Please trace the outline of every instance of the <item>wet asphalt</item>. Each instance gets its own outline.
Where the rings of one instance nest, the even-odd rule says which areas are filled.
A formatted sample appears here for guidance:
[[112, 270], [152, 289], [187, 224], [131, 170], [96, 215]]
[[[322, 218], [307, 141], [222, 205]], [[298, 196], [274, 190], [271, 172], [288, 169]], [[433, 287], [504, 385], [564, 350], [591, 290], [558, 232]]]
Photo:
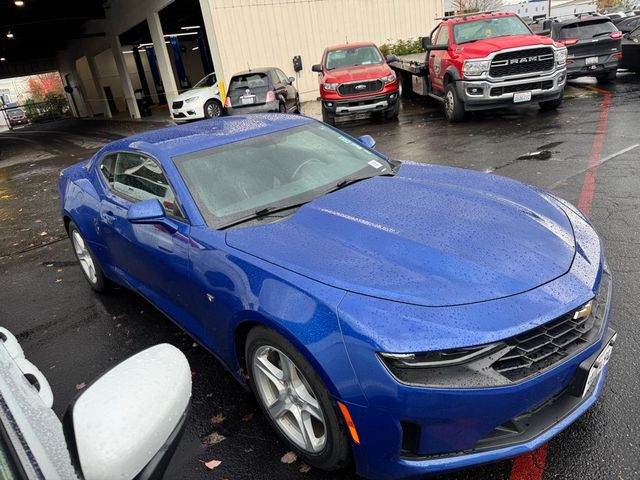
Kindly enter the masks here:
[[[60, 168], [92, 155], [100, 146], [116, 138], [161, 125], [138, 122], [66, 121], [32, 126], [0, 134], [0, 324], [15, 332], [28, 357], [48, 378], [55, 396], [54, 410], [60, 415], [83, 385], [128, 356], [156, 343], [168, 342], [180, 348], [188, 357], [193, 373], [193, 405], [184, 436], [166, 474], [166, 479], [294, 479], [354, 479], [353, 468], [330, 474], [308, 469], [299, 461], [287, 465], [280, 460], [287, 450], [269, 429], [251, 395], [237, 385], [215, 359], [146, 301], [123, 289], [97, 296], [89, 289], [75, 260], [58, 215], [57, 175]], [[611, 104], [601, 152], [590, 216], [603, 238], [615, 285], [611, 325], [620, 332], [601, 399], [583, 417], [549, 443], [543, 479], [640, 479], [640, 326], [640, 285], [636, 276], [640, 273], [640, 146], [639, 122], [640, 110], [640, 76], [622, 73], [615, 84], [604, 87], [611, 92]], [[604, 95], [592, 89], [596, 82], [581, 80], [573, 83], [563, 106], [556, 112], [540, 112], [535, 106], [474, 114], [467, 122], [451, 126], [445, 122], [439, 104], [423, 99], [404, 100], [399, 120], [388, 124], [363, 119], [338, 125], [353, 135], [372, 134], [379, 150], [395, 158], [468, 168], [506, 176], [548, 189], [578, 204], [598, 128], [603, 127], [600, 108]], [[508, 461], [432, 478], [439, 480], [509, 479], [513, 462]], [[208, 471], [202, 463], [214, 459], [223, 461], [214, 471]], [[215, 431], [225, 439], [212, 445], [205, 439]], [[533, 473], [517, 480], [537, 480]]]

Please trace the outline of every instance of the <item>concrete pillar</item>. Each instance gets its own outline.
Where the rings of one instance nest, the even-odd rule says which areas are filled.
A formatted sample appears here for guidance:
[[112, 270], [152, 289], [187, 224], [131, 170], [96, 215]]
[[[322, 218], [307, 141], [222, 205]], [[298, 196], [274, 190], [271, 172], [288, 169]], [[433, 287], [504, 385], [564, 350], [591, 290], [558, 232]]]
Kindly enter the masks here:
[[75, 60], [68, 55], [64, 54], [60, 54], [57, 58], [57, 62], [58, 70], [64, 86], [71, 86], [73, 90], [72, 94], [66, 93], [68, 103], [69, 103], [71, 111], [74, 117], [81, 118], [88, 115], [88, 109], [85, 103], [80, 87], [80, 79], [75, 66]]
[[226, 97], [227, 78], [221, 56], [221, 52], [219, 47], [220, 43], [217, 34], [215, 26], [215, 20], [213, 8], [213, 0], [199, 0], [203, 19], [204, 26], [209, 47], [214, 66], [214, 70], [219, 83], [223, 104]]
[[110, 40], [111, 47], [114, 58], [120, 79], [123, 93], [126, 101], [130, 117], [137, 119], [141, 118], [128, 70], [125, 61], [119, 37], [112, 34]]
[[112, 113], [110, 107], [99, 80], [95, 58], [91, 56], [86, 56], [89, 68], [90, 73], [94, 87], [97, 93], [98, 98], [100, 98], [103, 112], [106, 118], [112, 118]]
[[170, 105], [175, 97], [179, 94], [165, 42], [164, 36], [158, 12], [153, 12], [147, 16], [147, 20], [148, 26], [152, 40], [155, 54], [160, 75], [168, 105]]

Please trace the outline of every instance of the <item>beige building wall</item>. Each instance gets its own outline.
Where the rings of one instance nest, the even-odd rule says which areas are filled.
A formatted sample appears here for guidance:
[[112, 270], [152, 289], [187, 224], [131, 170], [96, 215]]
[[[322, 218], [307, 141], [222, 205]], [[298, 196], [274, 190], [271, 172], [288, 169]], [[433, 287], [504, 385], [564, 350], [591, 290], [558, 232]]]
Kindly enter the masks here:
[[[225, 77], [225, 86], [233, 73], [251, 67], [274, 66], [281, 68], [288, 76], [295, 76], [291, 60], [296, 55], [302, 55], [303, 67], [296, 84], [303, 101], [314, 99], [319, 95], [317, 75], [311, 71], [311, 65], [320, 62], [323, 51], [326, 46], [348, 42], [371, 41], [380, 44], [429, 35], [436, 23], [434, 19], [442, 15], [442, 0], [217, 0], [204, 3], [210, 8], [213, 26]], [[209, 27], [208, 35], [214, 34]]]

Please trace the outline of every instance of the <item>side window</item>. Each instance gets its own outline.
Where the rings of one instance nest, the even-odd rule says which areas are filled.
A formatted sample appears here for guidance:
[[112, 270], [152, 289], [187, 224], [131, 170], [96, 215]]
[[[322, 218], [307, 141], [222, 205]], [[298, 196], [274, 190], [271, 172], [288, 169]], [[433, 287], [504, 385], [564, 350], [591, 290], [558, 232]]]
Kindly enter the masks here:
[[285, 85], [287, 85], [289, 83], [288, 78], [282, 71], [278, 69], [276, 71], [281, 83], [282, 83]]
[[113, 190], [135, 200], [141, 201], [151, 199], [158, 199], [164, 207], [168, 214], [182, 216], [177, 208], [174, 194], [164, 174], [158, 164], [153, 160], [144, 156], [132, 153], [119, 153], [104, 159], [101, 165], [101, 171]]
[[437, 35], [436, 43], [434, 44], [439, 45], [448, 45], [449, 43], [449, 30], [448, 26], [445, 26], [441, 27]]

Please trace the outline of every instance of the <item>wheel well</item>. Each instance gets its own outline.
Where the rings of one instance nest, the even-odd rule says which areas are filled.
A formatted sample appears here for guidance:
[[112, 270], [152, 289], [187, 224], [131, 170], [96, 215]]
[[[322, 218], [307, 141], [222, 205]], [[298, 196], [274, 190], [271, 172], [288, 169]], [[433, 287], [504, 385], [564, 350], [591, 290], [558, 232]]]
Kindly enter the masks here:
[[235, 334], [235, 343], [236, 355], [239, 367], [244, 373], [246, 376], [247, 368], [245, 354], [245, 346], [247, 337], [249, 333], [254, 327], [262, 325], [261, 323], [253, 321], [247, 321], [240, 324], [237, 328]]
[[205, 103], [205, 105], [210, 102], [214, 102], [220, 104], [218, 105], [222, 106], [222, 102], [216, 98], [209, 98]]
[[65, 215], [64, 214], [63, 220], [66, 233], [69, 234], [69, 226], [71, 222], [71, 218], [69, 216]]
[[443, 84], [445, 87], [450, 83], [453, 81], [453, 77], [450, 73], [446, 73], [443, 80]]

